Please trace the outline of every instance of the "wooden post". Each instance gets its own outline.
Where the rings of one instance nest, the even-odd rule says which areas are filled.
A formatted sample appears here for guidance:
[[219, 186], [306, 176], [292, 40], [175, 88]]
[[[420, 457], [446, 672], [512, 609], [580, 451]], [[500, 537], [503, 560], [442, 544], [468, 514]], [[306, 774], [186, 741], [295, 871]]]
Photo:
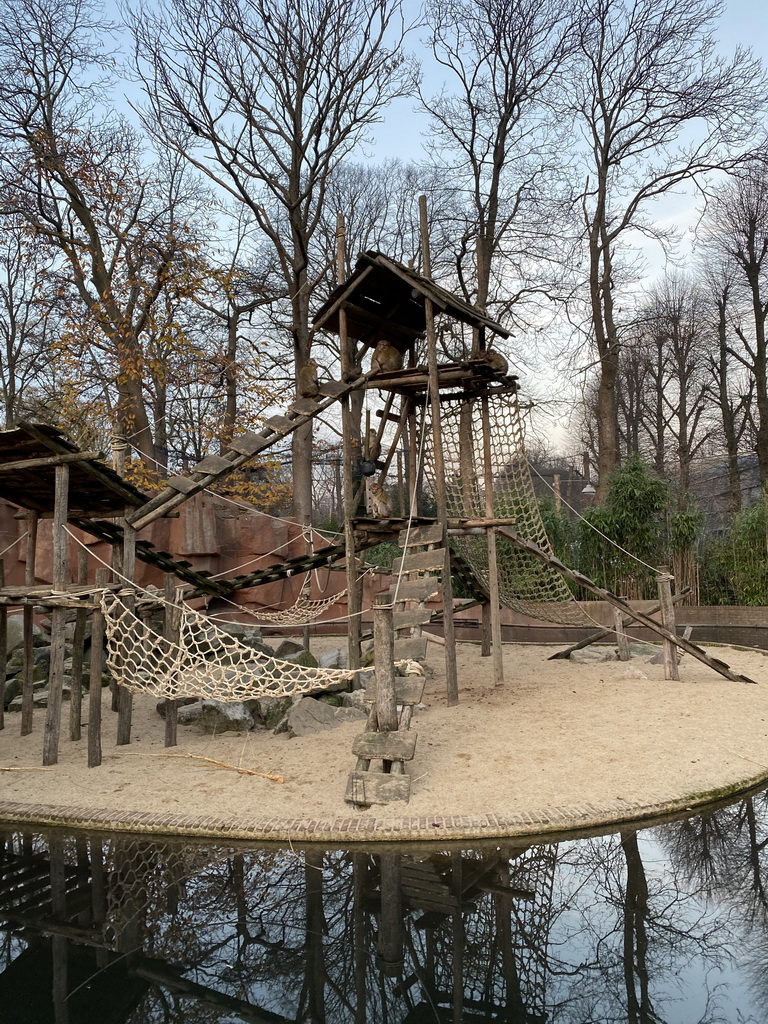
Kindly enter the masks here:
[[[443, 598], [444, 605], [443, 622], [445, 645], [447, 702], [450, 707], [458, 703], [458, 685], [450, 549], [447, 533], [447, 502], [441, 430], [441, 410], [437, 356], [437, 341], [435, 329], [433, 303], [425, 295], [424, 300], [425, 318], [428, 348], [429, 392], [434, 454], [434, 467], [437, 513], [437, 520], [442, 528], [444, 555], [444, 566], [442, 574]], [[422, 195], [419, 200], [423, 271], [425, 277], [431, 278], [431, 266], [427, 217], [426, 197]]]
[[381, 854], [379, 858], [380, 866], [380, 890], [381, 906], [377, 947], [378, 960], [383, 976], [392, 978], [401, 976], [404, 964], [403, 949], [403, 924], [401, 874], [401, 854]]
[[[24, 605], [22, 616], [23, 642], [23, 662], [21, 728], [21, 736], [30, 734], [33, 726], [34, 688], [33, 672], [34, 668], [34, 654], [33, 641], [34, 611], [33, 607]], [[25, 569], [25, 585], [30, 588], [35, 585], [36, 551], [37, 547], [38, 517], [37, 512], [29, 512], [27, 518], [28, 527], [27, 548], [27, 555]]]
[[[72, 643], [72, 661], [70, 707], [70, 739], [74, 741], [81, 739], [82, 681], [82, 677], [84, 654], [84, 646], [88, 609], [83, 608], [76, 611], [75, 625]], [[78, 564], [77, 583], [82, 584], [87, 584], [88, 567], [88, 551], [81, 547], [78, 553]]]
[[[54, 607], [51, 612], [51, 656], [49, 674], [49, 689], [44, 734], [43, 765], [52, 765], [58, 763], [64, 667], [66, 608]], [[52, 530], [53, 590], [63, 592], [67, 584], [67, 543], [68, 535], [66, 529], [68, 508], [69, 464], [63, 464], [55, 467], [55, 497]]]
[[561, 510], [562, 505], [561, 486], [561, 478], [560, 474], [556, 473], [553, 476], [553, 487], [555, 510], [558, 514]]
[[[164, 597], [165, 601], [163, 631], [165, 639], [172, 644], [177, 644], [179, 639], [181, 609], [177, 601], [175, 577], [168, 572], [164, 577]], [[167, 699], [165, 709], [165, 747], [177, 746], [178, 701], [173, 699]]]
[[392, 607], [386, 594], [380, 594], [375, 597], [373, 610], [374, 628], [374, 656], [378, 726], [380, 731], [396, 731], [398, 727], [395, 688], [394, 649], [394, 636]]
[[[491, 632], [494, 682], [496, 686], [502, 685], [504, 681], [503, 662], [503, 653], [501, 637], [501, 612], [499, 591], [496, 531], [490, 526], [486, 531], [488, 562], [488, 579], [490, 603]], [[483, 465], [485, 513], [488, 518], [494, 518], [493, 498], [493, 473], [490, 436], [490, 414], [488, 397], [482, 397], [481, 402], [482, 425], [483, 431]]]
[[492, 636], [491, 615], [490, 602], [484, 601], [481, 605], [481, 657], [490, 657], [492, 646]]
[[[360, 646], [362, 599], [362, 584], [358, 578], [354, 528], [351, 520], [355, 514], [354, 462], [353, 428], [350, 395], [344, 395], [341, 404], [343, 443], [343, 472], [342, 477], [346, 580], [348, 617], [348, 664], [351, 669], [360, 667]], [[346, 381], [351, 370], [352, 362], [347, 327], [346, 310], [343, 304], [339, 307], [338, 320], [341, 370], [342, 380]], [[337, 283], [341, 284], [345, 278], [345, 226], [343, 216], [340, 212], [337, 216]]]
[[[102, 760], [101, 737], [102, 703], [102, 685], [104, 658], [104, 618], [99, 606], [92, 613], [91, 653], [89, 683], [88, 744], [88, 767], [100, 766]], [[96, 572], [95, 584], [97, 588], [106, 586], [108, 571], [100, 567]]]
[[616, 607], [612, 605], [614, 628], [617, 644], [619, 660], [625, 662], [630, 660], [629, 642], [625, 627], [624, 617], [622, 612]]
[[[117, 745], [126, 745], [130, 743], [132, 717], [133, 695], [126, 687], [118, 687], [118, 704]], [[122, 573], [126, 581], [132, 584], [135, 579], [136, 549], [136, 530], [123, 519], [122, 568]], [[135, 611], [135, 593], [126, 596], [124, 600], [125, 606], [131, 611]]]
[[[657, 581], [662, 622], [666, 630], [673, 634], [676, 634], [676, 627], [674, 606], [672, 600], [671, 584], [672, 580], [668, 566], [660, 566]], [[664, 678], [668, 680], [679, 680], [677, 646], [669, 640], [664, 639], [663, 644]]]
[[[4, 729], [4, 712], [5, 686], [7, 662], [7, 607], [3, 605], [0, 609], [0, 730]], [[0, 559], [0, 588], [4, 587], [5, 583], [5, 571], [3, 559]]]

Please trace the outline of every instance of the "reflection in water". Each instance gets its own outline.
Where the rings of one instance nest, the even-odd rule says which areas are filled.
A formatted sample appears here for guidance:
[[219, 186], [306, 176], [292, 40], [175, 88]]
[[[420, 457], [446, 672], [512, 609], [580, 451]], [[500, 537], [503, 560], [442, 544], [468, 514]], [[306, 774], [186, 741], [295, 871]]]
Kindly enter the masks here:
[[308, 1022], [312, 1024], [413, 1024], [506, 1021], [516, 1024], [674, 1024], [763, 1024], [768, 1003], [768, 898], [765, 875], [768, 838], [768, 799], [762, 794], [713, 813], [657, 828], [549, 845], [449, 849], [378, 847], [377, 852], [184, 844], [124, 836], [6, 833], [0, 837], [0, 1021], [10, 1024], [204, 1024]]

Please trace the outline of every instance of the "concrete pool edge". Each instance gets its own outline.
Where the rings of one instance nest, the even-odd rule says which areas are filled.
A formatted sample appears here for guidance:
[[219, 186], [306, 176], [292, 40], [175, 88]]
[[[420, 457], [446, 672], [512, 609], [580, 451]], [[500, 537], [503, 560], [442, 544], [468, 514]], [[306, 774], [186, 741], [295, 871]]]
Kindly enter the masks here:
[[250, 821], [243, 818], [224, 820], [211, 817], [67, 806], [0, 801], [0, 824], [7, 826], [56, 827], [74, 830], [130, 833], [155, 837], [248, 840], [252, 841], [349, 844], [390, 842], [474, 840], [533, 837], [612, 827], [697, 811], [768, 783], [768, 771], [764, 771], [729, 785], [646, 804], [635, 804], [618, 798], [604, 805], [586, 804], [567, 807], [552, 806], [536, 811], [503, 816], [494, 814], [386, 817], [339, 817], [325, 820], [280, 818]]

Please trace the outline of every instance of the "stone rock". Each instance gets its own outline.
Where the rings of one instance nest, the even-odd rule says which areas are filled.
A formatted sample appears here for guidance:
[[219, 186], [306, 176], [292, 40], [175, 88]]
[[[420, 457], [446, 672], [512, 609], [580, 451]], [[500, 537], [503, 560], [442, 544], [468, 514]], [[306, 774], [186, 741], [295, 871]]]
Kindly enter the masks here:
[[365, 668], [374, 666], [374, 652], [372, 648], [362, 654], [360, 660], [360, 667]]
[[342, 706], [347, 707], [352, 707], [364, 711], [367, 717], [369, 705], [365, 701], [365, 689], [357, 689], [351, 692], [342, 694]]
[[[177, 700], [179, 712], [184, 707], [190, 706], [196, 704], [202, 706], [202, 702], [200, 698], [192, 697], [185, 697]], [[165, 699], [158, 702], [155, 709], [162, 719], [166, 718], [167, 705], [171, 702]], [[178, 710], [177, 712], [177, 719], [178, 717]]]
[[6, 677], [11, 677], [19, 674], [23, 671], [24, 663], [22, 656], [10, 658], [6, 665]]
[[[23, 645], [23, 615], [18, 614], [8, 615], [7, 622], [7, 641], [6, 648], [8, 653], [10, 653]], [[41, 638], [43, 642], [47, 642], [44, 637], [42, 629], [36, 624], [33, 624], [33, 644], [36, 638]]]
[[243, 642], [248, 643], [252, 641], [262, 643], [263, 637], [261, 628], [245, 623], [231, 621], [229, 622], [218, 622], [217, 625], [223, 631]]
[[319, 667], [331, 669], [342, 669], [347, 667], [348, 661], [348, 653], [340, 648], [336, 648], [319, 654], [318, 661]]
[[261, 697], [256, 699], [259, 717], [266, 728], [272, 729], [275, 734], [286, 732], [288, 714], [297, 698], [287, 697]]
[[630, 658], [646, 658], [653, 654], [658, 649], [655, 645], [630, 642], [629, 645]]
[[11, 703], [17, 696], [21, 694], [22, 688], [22, 681], [20, 677], [16, 677], [7, 680], [5, 684], [3, 703], [5, 708], [8, 708]]
[[[49, 697], [49, 689], [46, 687], [35, 691], [33, 697], [33, 706], [37, 708], [47, 708]], [[11, 702], [8, 708], [9, 712], [21, 711], [22, 699], [20, 693]], [[65, 701], [70, 699], [71, 689], [70, 680], [65, 676], [62, 691], [62, 697]]]
[[326, 703], [306, 696], [296, 703], [288, 713], [288, 733], [292, 736], [302, 736], [332, 729], [351, 721], [364, 721], [367, 716], [365, 712], [353, 707], [334, 707]]
[[193, 724], [199, 721], [202, 715], [203, 709], [203, 701], [195, 698], [193, 703], [183, 705], [179, 708], [177, 716], [177, 723], [181, 725], [188, 725]]
[[601, 647], [592, 646], [572, 652], [569, 657], [569, 660], [578, 664], [592, 664], [619, 660], [615, 650], [607, 647]]
[[217, 733], [227, 731], [235, 731], [240, 732], [253, 730], [254, 724], [253, 717], [243, 703], [203, 700], [202, 705], [202, 713], [199, 720], [203, 731], [207, 733]]
[[289, 639], [284, 639], [275, 652], [274, 656], [279, 659], [286, 659], [291, 654], [295, 654], [305, 650], [304, 646], [300, 643]]
[[356, 673], [353, 679], [353, 691], [355, 692], [363, 690], [375, 683], [375, 671], [371, 669], [367, 671]]
[[284, 656], [280, 659], [306, 668], [318, 668], [318, 662], [314, 655], [309, 651], [305, 649], [301, 649], [300, 651]]

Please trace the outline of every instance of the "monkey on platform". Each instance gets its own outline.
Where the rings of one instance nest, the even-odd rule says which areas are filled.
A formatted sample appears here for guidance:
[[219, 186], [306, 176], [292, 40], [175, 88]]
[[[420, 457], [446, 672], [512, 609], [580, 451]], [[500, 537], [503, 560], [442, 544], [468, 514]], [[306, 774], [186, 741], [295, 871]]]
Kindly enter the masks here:
[[392, 502], [390, 497], [384, 488], [379, 484], [375, 482], [371, 482], [368, 486], [368, 499], [369, 513], [373, 518], [384, 519], [389, 519], [392, 515]]
[[390, 373], [402, 368], [405, 354], [387, 339], [382, 338], [377, 343], [373, 351], [371, 362], [371, 373]]
[[312, 398], [317, 397], [319, 393], [318, 370], [317, 364], [315, 360], [310, 358], [300, 370], [298, 378], [298, 392], [301, 397]]
[[502, 375], [507, 375], [509, 367], [508, 361], [502, 353], [494, 349], [488, 349], [480, 356], [492, 370]]
[[366, 439], [366, 445], [367, 457], [370, 461], [375, 462], [378, 460], [381, 453], [381, 444], [377, 435], [377, 431], [373, 428], [369, 428]]

